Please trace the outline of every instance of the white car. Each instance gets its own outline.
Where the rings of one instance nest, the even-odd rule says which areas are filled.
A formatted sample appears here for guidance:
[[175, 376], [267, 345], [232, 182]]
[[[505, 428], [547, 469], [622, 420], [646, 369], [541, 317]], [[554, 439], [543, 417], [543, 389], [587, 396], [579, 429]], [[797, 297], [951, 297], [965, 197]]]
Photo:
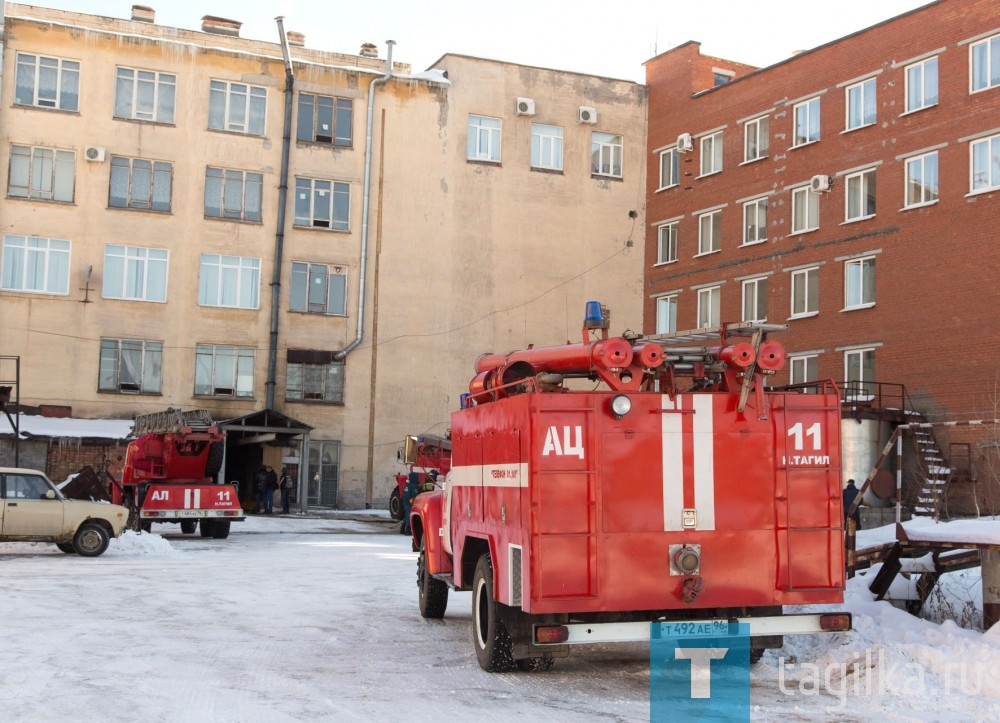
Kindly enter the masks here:
[[0, 542], [25, 541], [54, 542], [61, 551], [89, 557], [99, 556], [105, 552], [112, 537], [119, 537], [128, 520], [128, 509], [122, 506], [106, 503], [67, 499], [42, 472], [30, 469], [0, 467]]

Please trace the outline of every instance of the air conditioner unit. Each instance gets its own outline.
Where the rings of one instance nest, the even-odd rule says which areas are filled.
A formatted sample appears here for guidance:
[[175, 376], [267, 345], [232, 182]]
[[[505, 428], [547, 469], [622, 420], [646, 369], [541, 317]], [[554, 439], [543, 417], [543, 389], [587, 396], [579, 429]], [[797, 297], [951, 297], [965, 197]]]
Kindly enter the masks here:
[[596, 108], [585, 106], [580, 106], [578, 118], [580, 123], [591, 124], [596, 124], [597, 120], [597, 112]]
[[535, 115], [535, 100], [528, 98], [519, 97], [516, 98], [515, 109], [517, 115], [530, 116]]
[[105, 158], [105, 147], [87, 146], [84, 153], [86, 160], [94, 162], [104, 162]]
[[692, 152], [694, 147], [693, 140], [691, 133], [681, 133], [677, 139], [677, 148], [679, 152]]
[[826, 175], [816, 175], [811, 178], [810, 185], [810, 189], [814, 192], [827, 192], [831, 190], [832, 186], [832, 180], [830, 176]]

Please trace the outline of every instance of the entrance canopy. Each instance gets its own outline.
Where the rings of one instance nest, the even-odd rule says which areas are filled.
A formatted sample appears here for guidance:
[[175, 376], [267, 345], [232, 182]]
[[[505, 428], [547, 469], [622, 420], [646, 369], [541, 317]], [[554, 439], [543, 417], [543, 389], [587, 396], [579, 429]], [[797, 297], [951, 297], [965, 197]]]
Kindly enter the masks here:
[[311, 426], [273, 410], [265, 409], [241, 417], [220, 421], [217, 426], [227, 433], [227, 446], [238, 446], [254, 444], [268, 444], [286, 446], [296, 437], [307, 434], [313, 430]]

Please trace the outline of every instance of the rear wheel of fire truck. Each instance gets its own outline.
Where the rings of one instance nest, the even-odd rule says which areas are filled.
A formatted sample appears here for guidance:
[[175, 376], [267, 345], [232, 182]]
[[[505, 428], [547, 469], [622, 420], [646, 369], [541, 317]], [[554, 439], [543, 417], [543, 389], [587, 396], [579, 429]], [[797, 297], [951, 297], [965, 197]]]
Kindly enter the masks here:
[[57, 548], [63, 552], [69, 554], [75, 554], [76, 550], [72, 543], [56, 543]]
[[110, 539], [109, 533], [101, 524], [94, 522], [86, 522], [80, 526], [73, 540], [73, 548], [79, 555], [87, 557], [95, 557], [103, 554], [109, 545]]
[[200, 536], [204, 538], [211, 537], [213, 536], [215, 521], [208, 519], [201, 519], [199, 525]]
[[493, 582], [493, 567], [489, 554], [484, 554], [479, 560], [476, 568], [473, 586], [473, 628], [474, 644], [478, 662], [483, 669], [490, 672], [507, 672], [514, 668], [511, 637], [499, 615], [498, 604], [495, 600]]
[[422, 539], [418, 558], [417, 571], [417, 581], [419, 589], [419, 609], [422, 617], [430, 619], [439, 619], [443, 617], [446, 610], [448, 598], [448, 587], [446, 583], [433, 577], [429, 572], [427, 567], [425, 543]]
[[750, 652], [749, 661], [751, 665], [758, 663], [762, 658], [766, 648], [755, 648], [751, 647]]
[[402, 503], [398, 487], [392, 491], [389, 501], [389, 507], [390, 517], [395, 520], [401, 521], [403, 517]]
[[230, 531], [231, 521], [227, 519], [214, 520], [212, 525], [211, 536], [215, 539], [224, 539], [228, 538]]
[[183, 534], [192, 534], [196, 531], [197, 525], [197, 520], [182, 520], [180, 523], [180, 529]]

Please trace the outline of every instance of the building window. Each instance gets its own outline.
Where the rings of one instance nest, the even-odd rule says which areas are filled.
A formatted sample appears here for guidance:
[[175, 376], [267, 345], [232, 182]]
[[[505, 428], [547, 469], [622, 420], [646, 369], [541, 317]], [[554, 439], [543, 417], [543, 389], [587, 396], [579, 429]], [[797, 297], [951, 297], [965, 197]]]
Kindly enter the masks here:
[[300, 226], [345, 231], [349, 231], [350, 186], [349, 182], [344, 182], [296, 177], [295, 205], [294, 226]]
[[592, 151], [591, 170], [592, 174], [622, 178], [623, 136], [605, 133], [593, 132], [592, 137]]
[[818, 141], [820, 137], [820, 98], [814, 98], [794, 106], [794, 136], [793, 147], [799, 146]]
[[932, 57], [906, 67], [905, 71], [906, 93], [906, 112], [911, 112], [938, 104], [938, 57]]
[[875, 257], [866, 257], [845, 262], [845, 309], [869, 307], [875, 305]]
[[876, 83], [873, 77], [862, 82], [849, 86], [845, 89], [846, 93], [846, 129], [851, 130], [876, 123]]
[[744, 161], [747, 162], [756, 160], [769, 156], [769, 118], [765, 116], [747, 122], [744, 127]]
[[258, 309], [258, 303], [260, 268], [260, 259], [214, 254], [202, 253], [200, 267], [199, 296], [198, 303], [203, 306], [214, 306], [250, 309]]
[[750, 322], [767, 322], [767, 277], [744, 280], [742, 284], [743, 298], [742, 320]]
[[938, 156], [937, 151], [908, 159], [905, 163], [905, 183], [906, 191], [905, 206], [910, 207], [928, 204], [936, 202], [938, 198]]
[[495, 162], [499, 163], [501, 158], [501, 120], [497, 119], [473, 115], [469, 115], [468, 125], [467, 158], [470, 160]]
[[102, 294], [104, 298], [158, 302], [165, 302], [166, 298], [168, 262], [168, 251], [164, 249], [149, 248], [114, 245], [105, 245], [103, 289]]
[[715, 173], [721, 172], [723, 168], [723, 135], [721, 131], [704, 137], [700, 138], [700, 175], [704, 176]]
[[970, 144], [971, 164], [972, 168], [971, 191], [993, 190], [1000, 187], [1000, 135], [974, 141]]
[[660, 153], [659, 178], [659, 189], [662, 189], [678, 185], [680, 181], [680, 173], [679, 164], [680, 154], [678, 149], [675, 147], [666, 150]]
[[698, 290], [697, 310], [698, 328], [708, 328], [720, 326], [720, 313], [721, 287], [715, 286]]
[[299, 93], [298, 108], [297, 141], [324, 143], [344, 147], [352, 147], [353, 137], [353, 101], [350, 99], [304, 93]]
[[171, 208], [172, 182], [172, 163], [112, 156], [111, 161], [109, 207], [143, 209], [169, 212]]
[[845, 195], [846, 211], [846, 221], [852, 221], [872, 217], [876, 212], [876, 176], [874, 168], [846, 176], [846, 191]]
[[670, 296], [660, 297], [656, 299], [656, 334], [662, 334], [677, 332], [677, 295], [671, 295]]
[[800, 384], [817, 380], [818, 376], [818, 355], [801, 355], [793, 356], [788, 357], [790, 373], [789, 384]]
[[716, 252], [721, 250], [721, 230], [722, 210], [716, 210], [711, 212], [703, 214], [699, 216], [699, 246], [698, 255], [706, 254]]
[[558, 170], [563, 170], [563, 131], [562, 127], [533, 123], [531, 139], [531, 168]]
[[0, 268], [0, 289], [6, 290], [66, 295], [69, 291], [68, 284], [70, 253], [70, 241], [62, 240], [6, 234], [3, 238], [3, 253]]
[[255, 350], [251, 347], [241, 347], [221, 345], [196, 344], [195, 395], [210, 396], [252, 397], [254, 388], [254, 370]]
[[71, 111], [79, 111], [79, 85], [80, 63], [75, 61], [18, 52], [16, 58], [15, 104], [22, 105]]
[[861, 401], [873, 398], [875, 390], [875, 348], [846, 351], [844, 355], [845, 365], [845, 400], [850, 401]]
[[287, 353], [286, 382], [286, 401], [306, 401], [336, 403], [344, 403], [344, 362], [333, 359], [332, 352], [289, 349]]
[[212, 80], [210, 84], [209, 128], [213, 130], [222, 130], [254, 135], [264, 135], [266, 111], [266, 88], [240, 83]]
[[792, 190], [792, 233], [798, 233], [819, 229], [819, 195], [811, 191], [810, 187], [806, 186]]
[[208, 167], [206, 171], [205, 202], [205, 217], [254, 222], [262, 222], [262, 174], [239, 170]]
[[993, 87], [1000, 86], [1000, 34], [973, 44], [970, 47], [972, 90], [974, 92]]
[[334, 315], [346, 315], [346, 274], [341, 273], [342, 267], [330, 267], [324, 264], [316, 264], [293, 262], [291, 266], [290, 302], [289, 308], [293, 311]]
[[679, 224], [675, 222], [658, 226], [657, 264], [670, 263], [677, 261], [678, 255], [678, 234]]
[[159, 394], [161, 390], [162, 364], [162, 343], [149, 341], [135, 340], [102, 339], [100, 350], [98, 391], [108, 392]]
[[768, 198], [760, 198], [748, 202], [743, 205], [743, 226], [744, 230], [743, 245], [748, 245], [766, 241], [768, 237]]
[[791, 273], [791, 316], [794, 317], [810, 315], [818, 313], [819, 291], [818, 287], [819, 267], [797, 270]]
[[116, 71], [114, 114], [116, 118], [152, 121], [170, 124], [174, 123], [176, 92], [176, 75], [122, 67], [118, 67]]
[[75, 152], [48, 148], [12, 145], [8, 181], [8, 193], [9, 197], [70, 202], [74, 201], [75, 177]]

